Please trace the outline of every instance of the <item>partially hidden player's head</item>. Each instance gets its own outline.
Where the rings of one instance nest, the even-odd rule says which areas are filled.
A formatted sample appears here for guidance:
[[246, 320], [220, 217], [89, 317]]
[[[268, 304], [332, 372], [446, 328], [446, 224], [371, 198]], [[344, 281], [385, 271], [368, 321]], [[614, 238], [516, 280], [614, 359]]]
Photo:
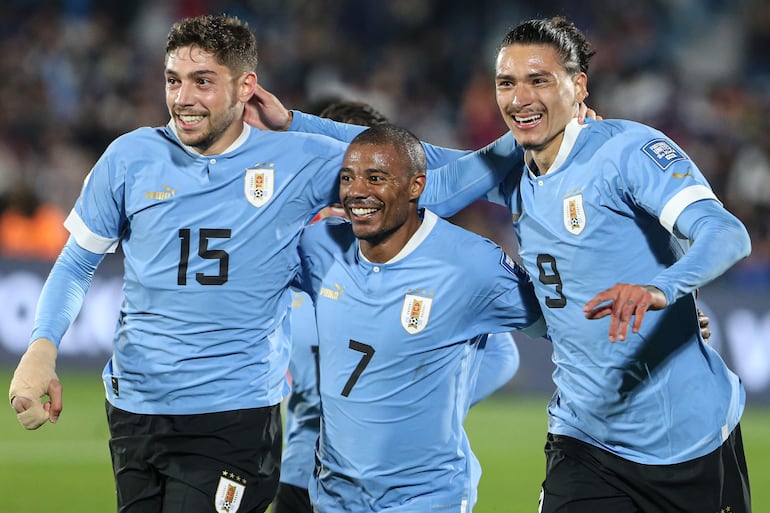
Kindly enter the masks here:
[[501, 42], [496, 61], [496, 95], [499, 108], [505, 122], [518, 142], [525, 148], [534, 152], [557, 153], [562, 139], [564, 128], [578, 114], [578, 105], [588, 96], [587, 85], [587, 74], [589, 62], [595, 52], [584, 36], [572, 23], [560, 17], [527, 21], [510, 30]]
[[396, 255], [405, 245], [422, 222], [418, 210], [418, 201], [426, 182], [426, 155], [420, 141], [408, 130], [389, 124], [381, 124], [372, 127], [359, 134], [350, 144], [345, 154], [340, 174], [340, 198], [347, 216], [351, 221], [354, 233], [360, 240], [360, 247], [365, 256], [373, 261], [384, 262]]
[[[339, 100], [328, 104], [319, 112], [319, 117], [326, 118], [343, 123], [354, 124], [369, 127], [389, 122], [387, 117], [372, 106], [366, 102], [350, 100]], [[341, 204], [336, 203], [322, 209], [314, 218], [312, 222], [331, 216], [346, 216], [345, 211]]]
[[387, 117], [369, 104], [361, 101], [345, 100], [341, 100], [328, 105], [319, 113], [319, 117], [327, 118], [340, 122], [370, 127], [376, 125], [387, 123], [388, 121]]
[[166, 100], [173, 125], [181, 141], [204, 154], [220, 153], [229, 147], [241, 133], [244, 104], [251, 96], [256, 86], [257, 47], [255, 38], [246, 23], [234, 17], [205, 15], [181, 20], [173, 25], [167, 37], [165, 62]]

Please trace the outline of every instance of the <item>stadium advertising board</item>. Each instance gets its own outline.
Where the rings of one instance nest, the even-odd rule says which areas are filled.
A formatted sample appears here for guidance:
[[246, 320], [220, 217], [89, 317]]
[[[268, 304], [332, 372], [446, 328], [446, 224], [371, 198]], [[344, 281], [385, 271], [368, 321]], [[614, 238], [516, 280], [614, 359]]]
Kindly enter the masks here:
[[[770, 293], [743, 291], [716, 284], [703, 289], [698, 303], [711, 319], [712, 336], [710, 342], [723, 356], [730, 366], [742, 379], [751, 400], [770, 404]], [[59, 367], [101, 367], [111, 352], [111, 342], [122, 298], [122, 282], [119, 258], [107, 258], [95, 277], [80, 314], [60, 345]], [[14, 366], [27, 345], [32, 326], [36, 304], [51, 264], [20, 261], [0, 260], [0, 365], [7, 367]], [[548, 342], [541, 340], [535, 341], [516, 334], [523, 364], [509, 387], [521, 392], [548, 393], [552, 392], [550, 350]]]

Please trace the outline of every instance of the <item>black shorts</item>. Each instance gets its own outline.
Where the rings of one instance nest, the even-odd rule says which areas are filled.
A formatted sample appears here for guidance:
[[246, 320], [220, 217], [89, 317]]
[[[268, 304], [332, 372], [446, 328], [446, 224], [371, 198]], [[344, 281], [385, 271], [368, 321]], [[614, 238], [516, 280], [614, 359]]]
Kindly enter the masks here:
[[282, 440], [280, 404], [269, 407], [193, 415], [153, 415], [135, 414], [118, 409], [107, 403], [106, 408], [111, 437], [109, 442], [115, 479], [119, 513], [260, 513], [266, 510], [275, 495], [280, 471]]
[[278, 490], [270, 511], [272, 513], [313, 513], [313, 509], [310, 500], [307, 488], [302, 488], [282, 482], [278, 486]]
[[749, 482], [740, 429], [738, 425], [719, 449], [702, 457], [678, 464], [666, 465], [646, 465], [629, 461], [594, 446], [570, 437], [549, 434], [545, 448], [546, 458], [546, 476], [541, 493], [540, 513], [701, 513], [751, 513]]

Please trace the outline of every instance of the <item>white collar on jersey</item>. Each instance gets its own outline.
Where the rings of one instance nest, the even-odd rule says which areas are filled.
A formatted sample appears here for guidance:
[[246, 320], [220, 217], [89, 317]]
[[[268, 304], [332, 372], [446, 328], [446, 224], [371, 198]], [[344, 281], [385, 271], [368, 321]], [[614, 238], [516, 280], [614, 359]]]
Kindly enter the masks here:
[[[251, 129], [250, 125], [243, 123], [244, 128], [238, 138], [224, 151], [219, 154], [224, 154], [233, 151], [242, 145], [247, 139], [250, 133]], [[174, 134], [185, 149], [185, 150], [194, 155], [199, 156], [205, 156], [193, 148], [182, 143], [172, 119], [167, 125]]]
[[[389, 264], [394, 263], [404, 258], [414, 251], [425, 239], [432, 230], [438, 220], [438, 216], [427, 209], [423, 209], [423, 220], [420, 226], [407, 243], [394, 257], [380, 265]], [[363, 254], [360, 249], [360, 242], [358, 249], [359, 255], [363, 260], [372, 263]]]
[[[573, 148], [577, 138], [581, 130], [587, 127], [587, 125], [578, 123], [577, 118], [573, 118], [565, 127], [564, 134], [560, 148], [554, 161], [546, 172], [541, 174], [553, 173], [558, 170], [566, 160]], [[528, 167], [529, 173], [532, 178], [538, 178]]]

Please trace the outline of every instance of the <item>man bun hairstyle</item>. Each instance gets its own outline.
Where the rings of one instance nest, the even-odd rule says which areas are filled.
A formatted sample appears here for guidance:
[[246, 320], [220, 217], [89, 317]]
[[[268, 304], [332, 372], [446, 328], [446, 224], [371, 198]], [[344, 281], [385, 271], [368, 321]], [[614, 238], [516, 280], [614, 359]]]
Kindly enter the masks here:
[[560, 55], [566, 69], [572, 73], [580, 72], [587, 73], [590, 60], [596, 52], [585, 36], [574, 24], [563, 17], [558, 17], [528, 20], [511, 29], [501, 42], [500, 49], [516, 44], [542, 44], [554, 47]]

